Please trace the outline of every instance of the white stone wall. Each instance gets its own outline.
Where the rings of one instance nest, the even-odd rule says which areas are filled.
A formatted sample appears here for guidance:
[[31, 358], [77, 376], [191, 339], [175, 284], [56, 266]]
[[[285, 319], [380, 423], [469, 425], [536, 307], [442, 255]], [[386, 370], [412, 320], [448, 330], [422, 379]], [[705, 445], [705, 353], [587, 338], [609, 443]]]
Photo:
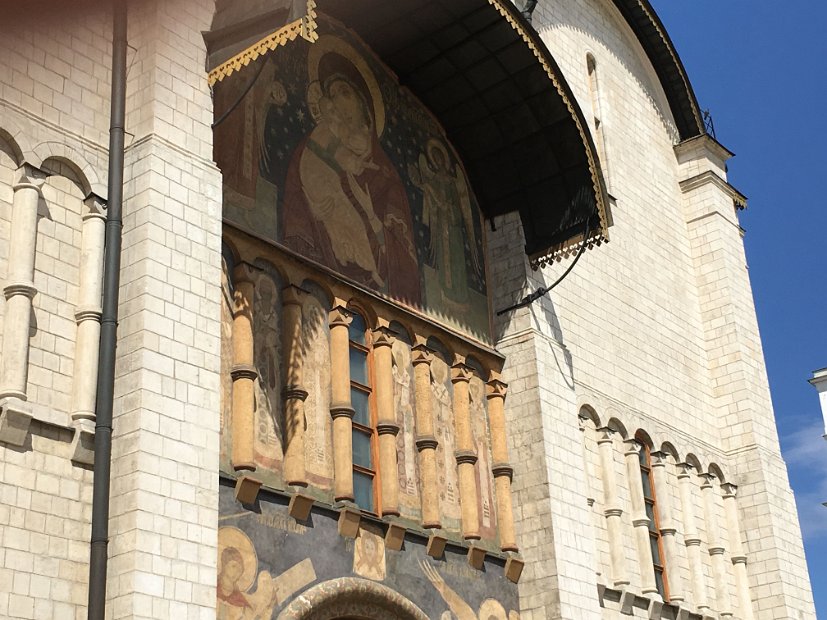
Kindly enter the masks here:
[[[529, 312], [517, 311], [499, 323], [504, 345], [519, 335], [538, 354], [536, 379], [524, 374], [529, 371], [508, 361], [506, 379], [518, 384], [511, 391], [512, 452], [545, 449], [550, 500], [520, 495], [522, 514], [550, 510], [543, 520], [519, 518], [521, 532], [544, 545], [583, 534], [585, 528], [560, 517], [583, 513], [570, 507], [565, 492], [555, 493], [554, 480], [561, 477], [576, 489], [581, 474], [560, 455], [581, 451], [565, 433], [556, 438], [538, 432], [558, 418], [574, 428], [579, 405], [591, 405], [605, 424], [612, 418], [621, 421], [630, 437], [643, 428], [659, 447], [668, 441], [682, 460], [694, 454], [705, 469], [716, 463], [736, 485], [756, 618], [815, 617], [796, 515], [779, 450], [742, 244], [738, 231], [732, 197], [724, 183], [703, 188], [704, 195], [683, 192], [678, 182], [712, 168], [725, 180], [722, 156], [706, 148], [701, 161], [687, 163], [676, 154], [677, 133], [666, 98], [638, 42], [611, 2], [571, 0], [539, 3], [533, 19], [590, 122], [593, 116], [586, 63], [587, 53], [596, 58], [610, 191], [616, 198], [609, 244], [586, 253], [568, 279]], [[494, 308], [509, 306], [527, 292], [556, 278], [568, 264], [555, 266], [540, 274], [523, 272], [517, 260], [498, 265], [507, 248], [522, 247], [521, 233], [512, 222], [498, 222], [490, 251], [500, 298]], [[614, 450], [625, 536], [623, 553], [630, 575], [629, 591], [639, 592], [641, 575], [630, 514], [622, 447]], [[609, 540], [601, 525], [600, 487], [584, 518], [597, 527], [595, 568], [600, 574], [578, 582], [560, 580], [578, 594], [607, 581]], [[549, 410], [532, 414], [515, 395], [524, 384], [565, 385], [577, 406], [549, 399]], [[699, 483], [693, 485], [707, 598], [714, 610], [713, 571]], [[543, 577], [551, 568], [528, 571], [520, 587], [527, 613], [545, 617], [536, 605], [551, 583]], [[562, 612], [558, 602], [568, 595], [561, 592], [544, 612], [550, 617], [595, 617], [587, 606]], [[526, 492], [539, 475], [532, 465], [518, 462], [514, 488]], [[724, 537], [727, 595], [739, 618], [729, 543]], [[721, 212], [708, 232], [698, 230], [692, 218], [713, 207]], [[677, 533], [681, 573], [687, 591], [689, 574], [681, 530]], [[676, 521], [684, 519], [676, 488], [670, 491]], [[595, 449], [587, 446], [593, 468], [599, 463]], [[552, 567], [560, 560], [552, 554], [541, 554]], [[722, 505], [718, 505], [715, 520], [724, 522]], [[690, 608], [696, 605], [691, 594], [686, 594]]]
[[[596, 57], [610, 190], [617, 199], [610, 243], [586, 254], [569, 278], [546, 299], [500, 320], [496, 328], [505, 355], [516, 514], [520, 547], [527, 562], [521, 585], [523, 619], [620, 617], [619, 603], [600, 608], [597, 585], [608, 586], [611, 542], [606, 533], [597, 449], [576, 418], [583, 404], [592, 406], [604, 425], [615, 417], [630, 435], [643, 428], [658, 446], [668, 441], [682, 461], [692, 453], [705, 468], [714, 463], [739, 487], [739, 502], [756, 618], [815, 617], [793, 503], [779, 451], [737, 219], [726, 191], [713, 183], [683, 194], [678, 183], [708, 170], [724, 176], [722, 155], [706, 145], [675, 155], [676, 129], [663, 91], [633, 34], [607, 0], [542, 1], [534, 19], [588, 118], [592, 116], [585, 54]], [[130, 3], [125, 227], [113, 471], [109, 593], [112, 618], [214, 618], [219, 414], [220, 174], [212, 163], [211, 100], [204, 70], [202, 31], [208, 29], [215, 3], [207, 0], [144, 1]], [[73, 462], [71, 385], [79, 366], [74, 361], [81, 216], [88, 193], [106, 198], [111, 15], [89, 1], [51, 4], [49, 11], [5, 7], [0, 41], [0, 281], [7, 282], [14, 172], [24, 163], [52, 176], [44, 182], [38, 232], [28, 393], [33, 422], [23, 446], [0, 445], [0, 616], [16, 618], [85, 617], [91, 471]], [[497, 310], [556, 278], [563, 265], [532, 273], [524, 260], [519, 219], [498, 217], [489, 248]], [[632, 591], [640, 590], [641, 574], [633, 535], [622, 447], [613, 454], [626, 541], [622, 550]], [[680, 573], [691, 609], [690, 572], [679, 530]], [[684, 519], [673, 465], [669, 492], [676, 522]], [[700, 523], [705, 583], [713, 582], [705, 525]], [[704, 515], [699, 491], [693, 494], [696, 516]]]

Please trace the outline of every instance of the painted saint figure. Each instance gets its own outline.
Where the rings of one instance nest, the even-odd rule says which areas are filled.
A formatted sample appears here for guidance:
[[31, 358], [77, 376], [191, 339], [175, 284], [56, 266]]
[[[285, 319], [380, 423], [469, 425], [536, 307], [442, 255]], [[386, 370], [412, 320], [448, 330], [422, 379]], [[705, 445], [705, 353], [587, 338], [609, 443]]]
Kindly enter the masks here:
[[413, 242], [413, 228], [408, 200], [401, 177], [379, 142], [384, 126], [384, 105], [376, 79], [364, 59], [349, 45], [334, 37], [322, 37], [313, 46], [308, 58], [308, 107], [316, 125], [294, 151], [287, 174], [281, 226], [284, 243], [299, 252], [375, 290], [386, 292], [403, 301], [418, 304], [421, 298], [418, 262]]
[[[445, 145], [440, 139], [430, 138], [427, 143], [426, 152], [420, 154], [418, 168], [412, 167], [410, 171], [411, 180], [423, 191], [423, 208], [422, 223], [430, 230], [430, 241], [427, 254], [427, 263], [438, 272], [442, 301], [457, 304], [467, 304], [469, 300], [469, 287], [482, 276], [482, 262], [474, 224], [474, 219], [468, 183], [459, 165], [454, 165]], [[466, 239], [470, 254], [467, 258]], [[436, 300], [428, 299], [432, 303]]]

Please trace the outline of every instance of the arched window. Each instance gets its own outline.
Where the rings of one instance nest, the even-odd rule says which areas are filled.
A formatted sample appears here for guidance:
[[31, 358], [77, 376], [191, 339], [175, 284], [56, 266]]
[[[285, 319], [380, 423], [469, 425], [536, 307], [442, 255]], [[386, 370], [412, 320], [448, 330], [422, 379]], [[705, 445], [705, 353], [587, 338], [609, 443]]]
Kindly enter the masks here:
[[364, 316], [352, 310], [352, 320], [349, 326], [349, 343], [351, 398], [352, 407], [355, 411], [352, 428], [353, 464], [353, 482], [355, 502], [363, 510], [378, 514], [377, 489], [377, 469], [374, 461], [377, 451], [376, 415], [372, 387], [371, 342]]
[[595, 134], [595, 141], [601, 166], [603, 170], [607, 185], [609, 184], [609, 169], [606, 152], [602, 106], [601, 105], [601, 94], [596, 60], [592, 54], [587, 54], [586, 60], [588, 76], [588, 81]]
[[649, 520], [649, 533], [655, 580], [658, 591], [664, 600], [669, 600], [667, 576], [665, 566], [665, 558], [659, 520], [655, 484], [651, 464], [651, 451], [648, 445], [640, 439], [636, 439], [640, 447], [639, 451], [642, 485], [646, 513]]

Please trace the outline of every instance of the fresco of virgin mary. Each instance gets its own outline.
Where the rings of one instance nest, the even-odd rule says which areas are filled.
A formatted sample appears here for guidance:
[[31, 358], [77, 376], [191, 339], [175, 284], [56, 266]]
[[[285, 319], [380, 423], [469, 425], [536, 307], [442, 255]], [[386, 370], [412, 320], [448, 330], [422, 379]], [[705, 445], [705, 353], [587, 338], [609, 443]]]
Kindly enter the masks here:
[[313, 127], [292, 153], [287, 174], [279, 228], [285, 245], [365, 286], [412, 305], [421, 304], [421, 281], [417, 256], [413, 243], [413, 228], [410, 207], [404, 185], [397, 170], [380, 144], [385, 122], [384, 102], [376, 78], [365, 59], [350, 45], [334, 35], [324, 35], [312, 46], [308, 55], [307, 105], [314, 122]]

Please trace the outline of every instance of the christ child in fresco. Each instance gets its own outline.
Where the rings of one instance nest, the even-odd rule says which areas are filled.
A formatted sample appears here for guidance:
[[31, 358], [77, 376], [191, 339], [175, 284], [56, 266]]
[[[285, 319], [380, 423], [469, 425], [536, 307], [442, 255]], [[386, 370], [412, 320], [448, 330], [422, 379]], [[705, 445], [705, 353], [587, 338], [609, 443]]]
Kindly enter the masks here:
[[[317, 124], [293, 152], [287, 175], [282, 213], [282, 232], [285, 245], [373, 289], [389, 293], [402, 300], [418, 303], [421, 298], [418, 262], [413, 243], [413, 230], [409, 204], [401, 178], [379, 141], [381, 132], [376, 123], [377, 107], [384, 106], [378, 88], [369, 88], [368, 83], [375, 84], [375, 78], [355, 50], [336, 41], [331, 41], [337, 52], [324, 53], [318, 60], [318, 67], [309, 67], [310, 73], [319, 77], [308, 87], [308, 105]], [[314, 45], [323, 47], [328, 44], [321, 39]]]

